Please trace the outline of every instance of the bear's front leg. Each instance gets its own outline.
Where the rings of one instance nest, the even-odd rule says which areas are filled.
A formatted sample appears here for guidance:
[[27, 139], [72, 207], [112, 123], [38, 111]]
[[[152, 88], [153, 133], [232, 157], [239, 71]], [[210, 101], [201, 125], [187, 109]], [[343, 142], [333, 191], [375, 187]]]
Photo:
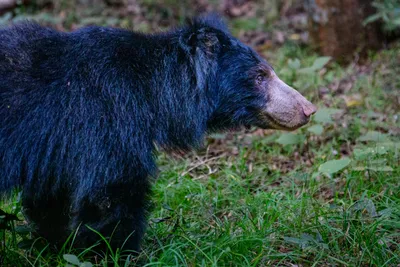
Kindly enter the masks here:
[[71, 203], [70, 200], [70, 192], [66, 187], [52, 188], [48, 185], [50, 184], [44, 185], [29, 184], [23, 188], [22, 199], [23, 213], [29, 223], [32, 223], [34, 228], [39, 235], [39, 236], [43, 237], [53, 246], [58, 247], [62, 247], [69, 235], [68, 226], [70, 218], [69, 213]]
[[126, 183], [112, 184], [106, 187], [94, 189], [94, 191], [90, 196], [86, 196], [75, 204], [76, 207], [72, 214], [74, 214], [70, 227], [72, 231], [80, 227], [77, 238], [77, 242], [76, 246], [86, 248], [101, 240], [101, 237], [88, 228], [88, 226], [94, 229], [109, 240], [113, 250], [120, 248], [120, 249], [138, 252], [140, 249], [140, 242], [143, 236], [146, 226], [146, 215], [148, 207], [148, 203], [147, 198], [150, 190], [150, 186], [148, 182], [143, 180]]

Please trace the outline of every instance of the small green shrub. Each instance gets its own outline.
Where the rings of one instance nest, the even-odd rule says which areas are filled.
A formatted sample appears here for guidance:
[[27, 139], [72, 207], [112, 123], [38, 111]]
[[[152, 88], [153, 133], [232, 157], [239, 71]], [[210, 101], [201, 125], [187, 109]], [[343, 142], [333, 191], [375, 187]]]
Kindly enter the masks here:
[[364, 23], [366, 24], [377, 21], [382, 21], [384, 24], [384, 29], [388, 31], [392, 31], [400, 29], [400, 0], [375, 0], [372, 5], [377, 9], [377, 13], [367, 18]]

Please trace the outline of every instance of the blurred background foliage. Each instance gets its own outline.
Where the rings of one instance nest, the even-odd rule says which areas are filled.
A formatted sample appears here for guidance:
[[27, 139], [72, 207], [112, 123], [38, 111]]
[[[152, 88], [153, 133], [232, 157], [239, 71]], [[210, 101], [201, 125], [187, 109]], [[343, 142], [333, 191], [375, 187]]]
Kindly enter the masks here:
[[[215, 11], [227, 17], [235, 35], [254, 46], [261, 46], [266, 47], [277, 44], [282, 44], [289, 40], [301, 44], [311, 45], [325, 55], [331, 56], [348, 62], [355, 52], [366, 49], [377, 49], [383, 46], [382, 41], [389, 41], [399, 36], [400, 22], [400, 0], [355, 0], [351, 1], [291, 0], [165, 0], [158, 1], [152, 0], [0, 0], [0, 24], [4, 24], [29, 19], [33, 19], [62, 30], [71, 30], [87, 25], [117, 26], [145, 32], [165, 30], [183, 23], [194, 16], [207, 12]], [[342, 14], [337, 17], [336, 13]]]

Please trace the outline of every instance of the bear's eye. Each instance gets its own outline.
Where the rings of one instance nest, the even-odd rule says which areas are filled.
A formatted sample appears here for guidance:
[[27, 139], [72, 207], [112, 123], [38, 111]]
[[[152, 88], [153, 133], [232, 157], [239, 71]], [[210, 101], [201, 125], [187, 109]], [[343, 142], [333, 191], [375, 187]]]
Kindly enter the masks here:
[[256, 80], [257, 84], [262, 84], [262, 83], [264, 80], [264, 75], [257, 75]]

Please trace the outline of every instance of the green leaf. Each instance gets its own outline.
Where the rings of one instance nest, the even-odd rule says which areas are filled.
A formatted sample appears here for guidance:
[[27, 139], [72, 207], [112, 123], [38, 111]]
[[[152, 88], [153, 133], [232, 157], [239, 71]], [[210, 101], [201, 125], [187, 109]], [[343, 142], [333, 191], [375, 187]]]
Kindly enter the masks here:
[[322, 123], [329, 124], [333, 123], [331, 116], [342, 111], [341, 109], [323, 108], [321, 109], [319, 109], [316, 114], [315, 114], [313, 119], [318, 122]]
[[300, 63], [299, 59], [295, 58], [294, 60], [290, 59], [288, 61], [288, 65], [290, 69], [295, 70], [299, 69], [300, 67]]
[[300, 73], [307, 74], [311, 74], [316, 72], [316, 71], [315, 69], [311, 67], [306, 67], [308, 68], [303, 68], [297, 71]]
[[303, 143], [305, 138], [304, 139], [304, 135], [289, 133], [284, 133], [275, 141], [278, 143], [282, 145], [293, 145]]
[[384, 155], [388, 153], [390, 151], [395, 151], [396, 149], [396, 143], [391, 142], [388, 142], [384, 143], [377, 143], [376, 146], [372, 147], [359, 148], [355, 148], [353, 153], [354, 153], [355, 158], [360, 160], [364, 160], [370, 157], [377, 155]]
[[79, 266], [82, 267], [93, 267], [93, 264], [89, 262], [84, 262]]
[[371, 16], [370, 16], [366, 19], [364, 20], [363, 25], [365, 26], [370, 23], [378, 20], [381, 18], [381, 14], [377, 13], [378, 14], [375, 14]]
[[81, 264], [79, 260], [76, 255], [70, 254], [64, 254], [63, 256], [64, 260], [71, 264], [78, 266]]
[[331, 57], [320, 57], [316, 59], [311, 67], [303, 68], [297, 71], [300, 73], [310, 74], [315, 73], [322, 69], [331, 59]]
[[353, 153], [356, 159], [360, 160], [364, 160], [366, 159], [373, 154], [373, 149], [371, 148], [360, 149], [356, 148], [357, 149], [354, 149]]
[[392, 172], [393, 170], [393, 168], [389, 166], [376, 167], [368, 166], [358, 166], [353, 168], [353, 170], [359, 171], [363, 171], [368, 170], [378, 172]]
[[378, 215], [377, 211], [376, 213], [376, 208], [372, 200], [370, 199], [364, 199], [357, 202], [352, 206], [351, 210], [358, 211], [366, 211], [373, 217], [379, 216]]
[[381, 159], [372, 160], [368, 162], [368, 165], [373, 166], [382, 166], [386, 165], [387, 161], [387, 159], [383, 158], [379, 158]]
[[383, 145], [379, 145], [379, 143], [376, 148], [377, 154], [382, 155], [386, 154], [389, 150], [388, 148]]
[[389, 151], [395, 152], [400, 150], [400, 142], [392, 142], [388, 141], [390, 142], [380, 142], [376, 144], [376, 147], [379, 154], [384, 154]]
[[383, 141], [387, 141], [387, 135], [376, 131], [369, 131], [364, 135], [358, 138], [359, 141], [371, 141], [376, 142]]
[[317, 70], [321, 70], [331, 59], [331, 57], [320, 57], [318, 58], [314, 61], [314, 62], [312, 66], [313, 69]]
[[307, 130], [310, 132], [315, 134], [316, 135], [320, 135], [322, 134], [324, 129], [322, 125], [318, 124], [314, 125], [308, 128]]
[[335, 160], [333, 160], [326, 162], [319, 166], [319, 171], [328, 174], [332, 174], [337, 172], [343, 169], [349, 165], [351, 161], [350, 159], [346, 158], [345, 159]]
[[371, 166], [366, 168], [372, 171], [381, 172], [393, 172], [393, 168], [389, 166], [385, 166], [375, 167]]
[[[267, 145], [275, 142], [277, 138], [278, 134], [274, 133], [276, 134], [274, 134], [267, 136], [263, 137], [261, 140], [258, 141], [263, 145]], [[255, 140], [255, 136], [253, 136], [254, 139], [252, 140]], [[257, 137], [258, 139], [260, 138], [258, 137]]]

